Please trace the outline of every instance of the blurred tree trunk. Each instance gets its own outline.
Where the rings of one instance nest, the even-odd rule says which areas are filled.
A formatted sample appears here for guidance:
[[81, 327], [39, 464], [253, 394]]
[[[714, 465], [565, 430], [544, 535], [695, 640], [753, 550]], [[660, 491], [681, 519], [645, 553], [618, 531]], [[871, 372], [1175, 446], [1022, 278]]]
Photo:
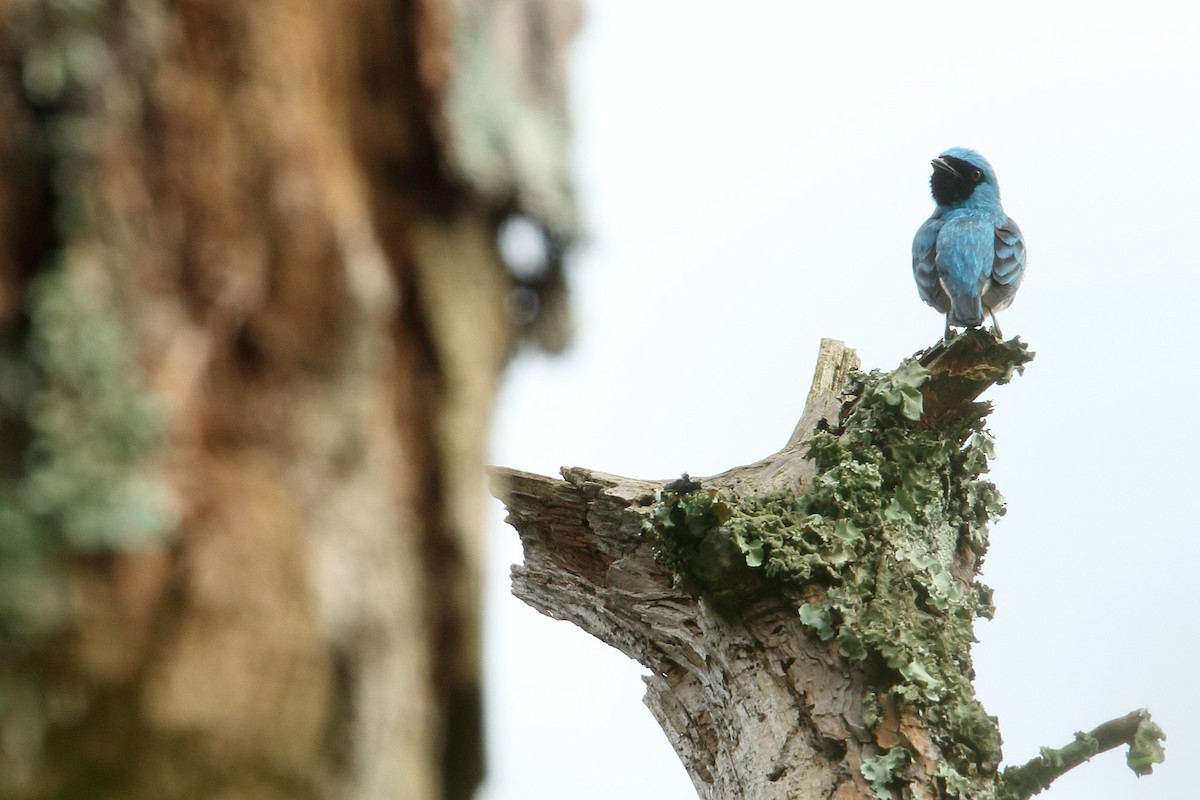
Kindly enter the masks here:
[[[479, 663], [482, 467], [491, 399], [513, 348], [523, 339], [557, 350], [566, 334], [560, 255], [576, 232], [566, 161], [564, 55], [579, 9], [560, 0], [7, 0], [0, 13], [0, 470], [0, 798], [457, 798], [469, 796], [482, 772]], [[497, 232], [514, 225], [524, 234], [503, 258]]]

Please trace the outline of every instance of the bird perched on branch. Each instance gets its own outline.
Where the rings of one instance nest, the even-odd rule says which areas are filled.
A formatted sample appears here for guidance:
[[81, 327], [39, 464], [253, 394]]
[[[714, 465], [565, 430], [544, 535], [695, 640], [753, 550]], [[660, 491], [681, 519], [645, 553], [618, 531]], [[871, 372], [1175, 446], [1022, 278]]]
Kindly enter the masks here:
[[951, 326], [973, 328], [983, 325], [985, 311], [991, 317], [995, 334], [1002, 336], [994, 315], [1011, 303], [1023, 277], [1026, 259], [1025, 243], [1018, 225], [1003, 211], [996, 175], [989, 162], [974, 150], [956, 146], [932, 160], [931, 192], [937, 206], [930, 218], [918, 229], [913, 242], [913, 271], [920, 296], [928, 304], [946, 315], [946, 339], [951, 336]]

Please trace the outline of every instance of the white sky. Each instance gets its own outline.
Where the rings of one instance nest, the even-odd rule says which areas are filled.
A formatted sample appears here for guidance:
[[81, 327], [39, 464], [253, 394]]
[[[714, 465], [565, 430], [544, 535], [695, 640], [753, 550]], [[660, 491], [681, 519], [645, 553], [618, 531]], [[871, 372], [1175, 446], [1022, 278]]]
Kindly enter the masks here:
[[[579, 336], [564, 358], [523, 357], [510, 371], [495, 422], [493, 461], [547, 474], [572, 464], [642, 478], [715, 473], [773, 452], [785, 442], [801, 411], [821, 336], [845, 339], [871, 368], [889, 368], [941, 336], [942, 318], [919, 300], [911, 278], [910, 238], [929, 212], [929, 159], [954, 144], [977, 148], [996, 166], [1006, 209], [1025, 231], [1030, 259], [1024, 286], [1000, 323], [1039, 354], [1022, 378], [990, 393], [998, 454], [993, 473], [1010, 513], [994, 527], [984, 579], [996, 590], [997, 619], [977, 624], [977, 688], [986, 708], [1000, 717], [1008, 763], [1020, 763], [1082, 730], [1145, 705], [1168, 733], [1166, 763], [1138, 782], [1115, 751], [1069, 773], [1044, 796], [1059, 800], [1156, 800], [1195, 797], [1193, 769], [1200, 737], [1197, 513], [1200, 425], [1192, 415], [1200, 385], [1200, 195], [1200, 6], [1189, 3], [825, 3], [592, 0], [574, 54], [577, 186], [591, 240], [571, 269]], [[690, 781], [642, 701], [641, 667], [569, 625], [542, 617], [508, 595], [508, 566], [521, 558], [518, 540], [495, 503], [488, 633], [490, 777], [480, 800], [694, 798]]]

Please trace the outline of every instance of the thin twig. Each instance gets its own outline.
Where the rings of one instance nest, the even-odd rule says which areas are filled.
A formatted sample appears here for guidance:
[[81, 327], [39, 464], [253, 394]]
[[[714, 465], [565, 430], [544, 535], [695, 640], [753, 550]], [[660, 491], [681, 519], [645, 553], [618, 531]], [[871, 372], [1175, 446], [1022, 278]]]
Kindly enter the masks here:
[[1049, 787], [1057, 778], [1096, 755], [1124, 744], [1131, 746], [1126, 763], [1140, 776], [1151, 773], [1153, 764], [1162, 762], [1164, 757], [1161, 741], [1166, 735], [1151, 719], [1147, 710], [1141, 708], [1122, 717], [1105, 722], [1088, 733], [1077, 733], [1074, 741], [1059, 749], [1043, 748], [1040, 755], [1023, 765], [1006, 769], [1001, 780], [1001, 788], [997, 795], [998, 800], [1025, 800]]

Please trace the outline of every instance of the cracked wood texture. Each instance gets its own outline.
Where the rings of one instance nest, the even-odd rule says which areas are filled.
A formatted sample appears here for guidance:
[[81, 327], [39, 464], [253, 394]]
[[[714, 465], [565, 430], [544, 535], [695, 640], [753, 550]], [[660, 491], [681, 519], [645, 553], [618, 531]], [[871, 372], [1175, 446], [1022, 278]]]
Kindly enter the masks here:
[[[664, 481], [634, 480], [580, 468], [564, 468], [561, 480], [506, 468], [494, 468], [491, 489], [505, 504], [524, 547], [524, 563], [513, 567], [513, 594], [548, 616], [570, 621], [648, 668], [645, 701], [680, 756], [700, 796], [707, 799], [823, 798], [849, 800], [872, 795], [859, 770], [865, 758], [902, 741], [917, 753], [929, 750], [919, 720], [906, 715], [881, 726], [895, 732], [894, 742], [883, 742], [863, 725], [864, 676], [839, 657], [835, 643], [822, 642], [803, 631], [794, 603], [772, 593], [749, 593], [750, 600], [734, 608], [674, 589], [672, 572], [656, 560], [653, 538], [643, 533], [643, 523]], [[856, 354], [839, 341], [823, 340], [806, 407], [788, 443], [779, 452], [756, 463], [697, 480], [706, 488], [726, 489], [741, 496], [767, 494], [780, 486], [810, 485], [814, 472], [805, 455], [809, 438], [820, 424], [837, 424], [847, 398], [841, 394], [848, 375], [860, 365]], [[975, 400], [986, 387], [1007, 376], [1005, 366], [989, 366], [998, 346], [989, 334], [974, 332], [928, 350], [921, 359], [933, 376], [922, 389], [926, 410], [935, 419], [948, 419], [976, 411]]]

